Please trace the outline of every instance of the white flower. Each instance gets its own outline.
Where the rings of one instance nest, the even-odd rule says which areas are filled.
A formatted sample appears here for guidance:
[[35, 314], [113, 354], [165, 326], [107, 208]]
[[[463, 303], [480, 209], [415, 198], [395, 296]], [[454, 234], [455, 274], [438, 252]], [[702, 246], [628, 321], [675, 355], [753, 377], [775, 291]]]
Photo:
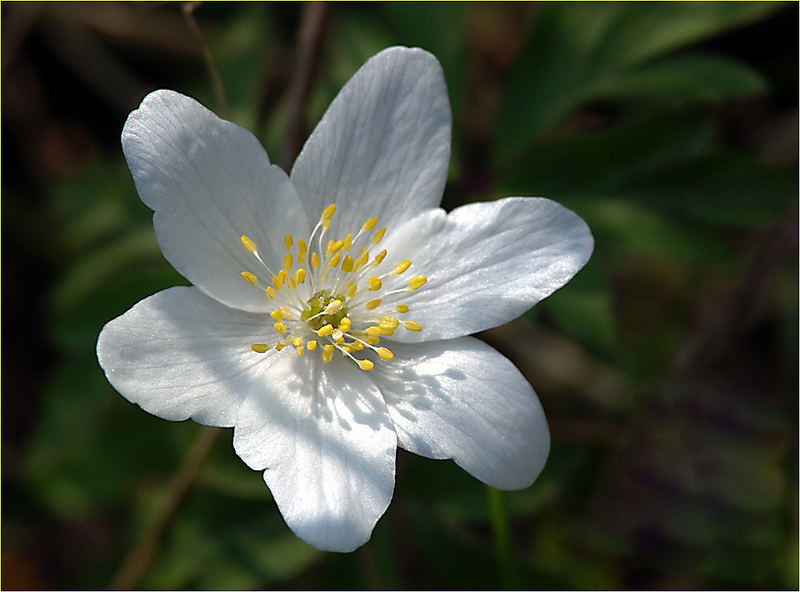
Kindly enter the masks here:
[[548, 199], [516, 197], [463, 206], [447, 214], [438, 208], [449, 167], [450, 111], [442, 70], [435, 57], [419, 49], [389, 48], [372, 57], [342, 89], [306, 143], [289, 176], [273, 164], [253, 134], [218, 117], [190, 98], [165, 89], [149, 94], [127, 120], [122, 135], [123, 149], [142, 201], [153, 210], [156, 236], [166, 259], [195, 286], [170, 288], [151, 296], [105, 326], [98, 339], [97, 356], [110, 382], [123, 396], [158, 417], [234, 428], [234, 451], [253, 469], [261, 471], [288, 525], [302, 539], [324, 550], [350, 551], [365, 543], [393, 496], [396, 446], [433, 459], [451, 459], [478, 479], [498, 489], [528, 487], [543, 468], [549, 449], [549, 434], [542, 408], [531, 386], [506, 358], [469, 334], [506, 323], [567, 282], [587, 262], [594, 244], [588, 227], [577, 215]]

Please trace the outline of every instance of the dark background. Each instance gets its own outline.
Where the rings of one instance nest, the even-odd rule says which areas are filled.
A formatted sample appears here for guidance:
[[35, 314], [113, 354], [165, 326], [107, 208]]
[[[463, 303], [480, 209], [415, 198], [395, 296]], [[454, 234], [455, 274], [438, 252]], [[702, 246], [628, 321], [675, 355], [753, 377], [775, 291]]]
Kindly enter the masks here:
[[[798, 299], [797, 254], [798, 69], [797, 4], [760, 3], [277, 3], [5, 3], [2, 20], [2, 588], [106, 588], [142, 537], [159, 532], [131, 585], [144, 588], [797, 588]], [[146, 208], [138, 199], [118, 145], [124, 118], [150, 89], [174, 88], [223, 113], [203, 64], [203, 41], [209, 46], [230, 105], [230, 118], [259, 135], [274, 161], [287, 165], [338, 89], [370, 55], [392, 44], [422, 45], [442, 61], [453, 108], [453, 156], [444, 207], [509, 195], [547, 195], [586, 219], [596, 238], [595, 256], [574, 280], [521, 319], [480, 336], [512, 359], [536, 388], [550, 420], [553, 444], [547, 467], [532, 488], [496, 496], [453, 464], [400, 453], [395, 498], [367, 546], [350, 555], [324, 554], [298, 541], [286, 527], [260, 478], [233, 455], [229, 430], [218, 437], [176, 504], [172, 480], [202, 435], [194, 423], [173, 424], [145, 414], [111, 390], [95, 361], [94, 346], [101, 326], [156, 290], [186, 282], [162, 260]]]

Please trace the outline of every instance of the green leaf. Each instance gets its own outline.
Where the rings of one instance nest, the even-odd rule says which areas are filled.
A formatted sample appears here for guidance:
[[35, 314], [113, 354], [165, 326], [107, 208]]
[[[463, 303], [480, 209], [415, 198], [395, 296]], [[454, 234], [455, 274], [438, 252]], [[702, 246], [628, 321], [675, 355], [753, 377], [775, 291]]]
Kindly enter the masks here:
[[[554, 128], [579, 106], [589, 100], [616, 95], [614, 84], [643, 63], [727, 29], [762, 18], [781, 7], [779, 3], [746, 2], [648, 3], [546, 3], [541, 6], [527, 42], [511, 71], [499, 110], [494, 141], [496, 162], [501, 163], [518, 155], [536, 139]], [[673, 84], [660, 83], [664, 98], [669, 99], [679, 73], [661, 71], [672, 78]], [[731, 85], [732, 71], [727, 64], [717, 83]], [[655, 84], [651, 79], [637, 82], [640, 86], [649, 85], [654, 94]], [[743, 85], [743, 72], [739, 71], [736, 84]], [[690, 62], [687, 67], [696, 71], [699, 66]], [[727, 96], [718, 90], [718, 96]]]
[[647, 64], [632, 71], [623, 72], [599, 81], [591, 88], [590, 95], [595, 96], [650, 98], [668, 97], [672, 101], [715, 101], [728, 98], [746, 96], [763, 92], [767, 89], [765, 80], [754, 70], [725, 58], [697, 55], [699, 56], [681, 56]]

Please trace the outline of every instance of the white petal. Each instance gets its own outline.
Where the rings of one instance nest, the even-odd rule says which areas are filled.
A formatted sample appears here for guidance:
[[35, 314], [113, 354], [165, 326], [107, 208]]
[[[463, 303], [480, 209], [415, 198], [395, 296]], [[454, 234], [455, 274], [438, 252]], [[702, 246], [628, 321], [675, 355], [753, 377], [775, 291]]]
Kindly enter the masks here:
[[428, 283], [418, 290], [404, 293], [386, 301], [387, 306], [400, 301], [406, 302], [412, 310], [405, 317], [418, 321], [424, 327], [421, 332], [398, 331], [391, 339], [412, 342], [458, 337], [500, 325], [518, 316], [563, 285], [588, 261], [593, 248], [593, 238], [585, 222], [571, 211], [546, 198], [514, 198], [461, 206], [447, 215], [441, 210], [431, 210], [410, 221], [389, 237], [384, 246], [390, 254], [383, 266], [397, 259], [411, 259], [412, 267], [401, 277], [406, 278], [420, 274], [428, 277]]
[[546, 419], [536, 394], [515, 366], [498, 352], [475, 338], [465, 337], [454, 340], [416, 344], [395, 344], [392, 348], [396, 358], [389, 363], [376, 365], [373, 376], [385, 399], [394, 424], [400, 446], [411, 452], [435, 459], [451, 458], [472, 475], [491, 486], [502, 489], [516, 489], [526, 487], [534, 481], [543, 467], [549, 451], [550, 441]]
[[221, 119], [192, 99], [172, 91], [160, 90], [147, 95], [139, 108], [130, 114], [122, 133], [123, 149], [138, 191], [145, 204], [156, 211], [154, 224], [158, 241], [167, 260], [183, 275], [207, 294], [228, 305], [252, 311], [267, 311], [268, 304], [262, 294], [242, 279], [240, 272], [249, 271], [269, 280], [269, 276], [241, 243], [240, 236], [245, 234], [255, 242], [263, 259], [275, 272], [279, 271], [285, 233], [308, 235], [309, 228], [302, 206], [290, 181], [280, 168], [269, 164], [266, 152], [250, 132], [230, 122]]
[[234, 425], [238, 408], [249, 391], [258, 387], [258, 376], [269, 366], [271, 354], [256, 354], [249, 346], [254, 343], [261, 343], [274, 332], [264, 321], [264, 317], [225, 307], [193, 287], [174, 287], [144, 299], [124, 314], [106, 324], [99, 336], [97, 347], [98, 359], [110, 383], [126, 398], [150, 413], [169, 420], [183, 420], [189, 418], [207, 425], [230, 427]]
[[332, 236], [341, 236], [357, 229], [366, 218], [377, 217], [381, 226], [398, 222], [439, 204], [446, 179], [449, 160], [451, 119], [448, 97], [441, 67], [435, 57], [424, 50], [395, 47], [380, 52], [365, 63], [341, 90], [309, 138], [293, 167], [291, 177], [310, 216], [318, 216], [329, 203], [337, 203], [337, 212], [332, 225]]
[[318, 356], [276, 355], [269, 380], [261, 391], [251, 394], [240, 409], [235, 429], [234, 446], [238, 455], [253, 469], [265, 469], [264, 478], [288, 525], [301, 538], [319, 549], [344, 552], [353, 550], [367, 541], [375, 524], [388, 506], [393, 493], [396, 438], [383, 400], [370, 378], [353, 363], [337, 355], [331, 363], [323, 364]]

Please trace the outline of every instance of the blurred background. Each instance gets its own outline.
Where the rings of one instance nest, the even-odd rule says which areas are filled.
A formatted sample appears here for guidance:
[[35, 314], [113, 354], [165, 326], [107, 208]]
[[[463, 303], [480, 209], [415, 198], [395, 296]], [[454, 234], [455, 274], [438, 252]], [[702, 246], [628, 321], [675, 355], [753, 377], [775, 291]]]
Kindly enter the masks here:
[[[794, 3], [233, 3], [4, 3], [2, 12], [2, 588], [96, 588], [418, 588], [646, 588], [798, 588], [798, 519], [798, 5]], [[574, 280], [516, 322], [480, 336], [514, 361], [537, 390], [549, 418], [553, 442], [548, 465], [532, 488], [498, 495], [448, 461], [431, 461], [399, 451], [396, 496], [367, 546], [349, 555], [321, 553], [293, 537], [260, 478], [233, 454], [230, 429], [212, 439], [194, 422], [171, 423], [146, 414], [113, 391], [95, 361], [95, 342], [102, 325], [149, 294], [185, 281], [163, 260], [153, 235], [150, 212], [138, 198], [118, 144], [123, 121], [148, 91], [165, 86], [192, 96], [259, 135], [272, 159], [288, 168], [306, 136], [340, 87], [370, 55], [391, 44], [418, 45], [434, 53], [443, 64], [453, 110], [453, 154], [444, 207], [510, 195], [548, 196], [585, 218], [597, 239], [594, 257]], [[212, 55], [228, 101], [216, 93], [206, 65]]]

